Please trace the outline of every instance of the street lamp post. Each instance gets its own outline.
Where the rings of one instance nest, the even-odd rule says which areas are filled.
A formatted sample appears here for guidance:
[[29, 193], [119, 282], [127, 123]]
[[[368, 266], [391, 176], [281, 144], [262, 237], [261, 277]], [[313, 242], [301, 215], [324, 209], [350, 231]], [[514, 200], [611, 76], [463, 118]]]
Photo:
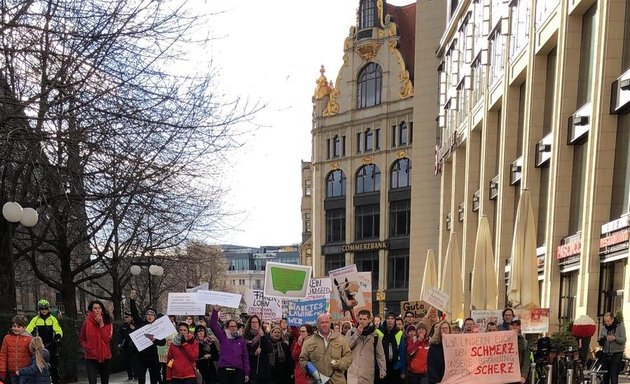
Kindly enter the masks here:
[[149, 258], [148, 262], [133, 262], [133, 264], [130, 268], [131, 275], [138, 276], [142, 271], [142, 266], [148, 267], [147, 271], [148, 273], [148, 285], [149, 305], [153, 305], [152, 286], [152, 276], [162, 276], [164, 273], [163, 267], [157, 264], [154, 264], [152, 260]]
[[0, 225], [0, 274], [1, 278], [0, 287], [0, 297], [4, 297], [0, 302], [0, 312], [13, 312], [17, 309], [15, 283], [14, 268], [13, 245], [13, 234], [16, 226], [20, 223], [26, 227], [32, 227], [36, 225], [38, 220], [38, 215], [34, 208], [23, 208], [19, 203], [9, 201], [4, 204], [2, 208], [2, 213], [3, 219]]

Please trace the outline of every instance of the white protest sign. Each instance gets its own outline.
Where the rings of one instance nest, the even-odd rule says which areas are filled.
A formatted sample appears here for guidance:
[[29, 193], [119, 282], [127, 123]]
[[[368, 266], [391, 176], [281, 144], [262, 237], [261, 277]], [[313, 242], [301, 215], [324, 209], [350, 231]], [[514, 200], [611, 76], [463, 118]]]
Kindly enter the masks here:
[[217, 305], [230, 308], [237, 308], [239, 307], [242, 295], [233, 293], [224, 292], [216, 291], [200, 290], [196, 292], [197, 300], [206, 304]]
[[262, 290], [254, 290], [250, 289], [245, 292], [244, 298], [247, 306], [247, 313], [250, 315], [258, 315], [263, 320], [274, 320], [281, 319], [283, 315], [281, 303], [281, 300], [276, 298], [265, 297]]
[[329, 276], [324, 278], [314, 278], [310, 279], [307, 293], [306, 300], [329, 299], [331, 291], [331, 280]]
[[442, 384], [495, 384], [520, 382], [521, 378], [518, 350], [517, 334], [513, 331], [458, 334], [442, 334], [445, 368]]
[[208, 290], [209, 288], [209, 284], [210, 283], [206, 282], [192, 288], [188, 288], [187, 287], [186, 292], [196, 292], [200, 290]]
[[433, 306], [440, 310], [444, 311], [446, 307], [449, 300], [449, 295], [441, 290], [435, 288], [431, 288], [426, 292], [424, 294], [423, 300]]
[[167, 316], [162, 316], [150, 324], [144, 326], [133, 332], [129, 335], [136, 347], [138, 351], [142, 351], [154, 343], [146, 336], [151, 335], [156, 339], [163, 339], [177, 332], [177, 331]]
[[174, 293], [168, 293], [167, 314], [170, 315], [204, 315], [206, 311], [206, 307], [205, 303], [198, 301], [196, 293]]

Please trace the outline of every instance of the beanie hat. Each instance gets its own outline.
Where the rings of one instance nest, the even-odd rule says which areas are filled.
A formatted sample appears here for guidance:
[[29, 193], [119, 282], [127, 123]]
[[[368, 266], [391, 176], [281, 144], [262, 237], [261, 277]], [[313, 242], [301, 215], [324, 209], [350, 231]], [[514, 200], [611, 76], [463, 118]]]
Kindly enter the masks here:
[[157, 316], [157, 312], [153, 309], [152, 308], [148, 308], [145, 312], [145, 317], [150, 314], [151, 314], [155, 317]]

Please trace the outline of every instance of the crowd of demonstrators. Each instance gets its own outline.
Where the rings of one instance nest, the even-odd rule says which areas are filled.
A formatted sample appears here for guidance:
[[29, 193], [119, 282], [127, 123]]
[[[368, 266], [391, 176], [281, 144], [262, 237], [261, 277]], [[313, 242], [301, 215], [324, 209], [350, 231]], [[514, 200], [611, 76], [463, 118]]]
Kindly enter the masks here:
[[38, 310], [37, 315], [32, 318], [26, 329], [31, 335], [41, 337], [42, 340], [49, 356], [49, 370], [52, 384], [59, 384], [58, 362], [59, 358], [59, 344], [63, 336], [63, 332], [56, 317], [51, 314], [49, 301], [45, 299], [40, 299], [37, 304]]
[[[550, 337], [541, 337], [536, 344], [537, 353], [534, 360], [527, 341], [521, 331], [521, 322], [511, 308], [504, 309], [499, 322], [489, 321], [482, 330], [472, 318], [465, 319], [461, 327], [428, 315], [418, 320], [412, 311], [401, 317], [390, 311], [383, 320], [366, 310], [358, 311], [356, 325], [349, 321], [332, 323], [327, 313], [317, 317], [316, 327], [306, 324], [291, 328], [286, 318], [275, 321], [264, 320], [255, 315], [244, 314], [237, 320], [219, 321], [218, 306], [206, 317], [183, 316], [179, 321], [175, 316], [168, 316], [178, 332], [161, 339], [149, 334], [143, 335], [151, 341], [149, 348], [138, 351], [129, 335], [144, 325], [153, 323], [160, 315], [149, 306], [141, 319], [132, 290], [129, 304], [130, 312], [123, 312], [124, 323], [120, 326], [118, 346], [129, 381], [138, 379], [138, 384], [145, 384], [148, 371], [151, 384], [312, 384], [325, 377], [333, 384], [441, 384], [445, 374], [445, 347], [443, 340], [444, 334], [511, 331], [517, 335], [517, 353], [520, 378], [515, 384], [527, 382], [533, 374], [545, 373], [548, 365], [553, 367], [552, 379], [554, 383], [566, 383], [567, 361], [571, 360], [571, 369], [582, 371], [580, 351], [559, 351], [552, 347]], [[47, 384], [59, 379], [53, 362], [59, 340], [64, 336], [46, 300], [38, 302], [39, 312], [31, 321], [20, 315], [13, 317], [11, 331], [4, 337], [0, 351], [0, 380], [17, 384], [30, 383]], [[84, 352], [89, 384], [108, 383], [112, 356], [110, 345], [113, 329], [111, 316], [102, 302], [95, 300], [88, 305], [86, 318], [81, 327], [79, 340]], [[618, 384], [618, 376], [624, 365], [623, 359], [626, 341], [625, 327], [610, 313], [605, 313], [597, 340], [601, 348], [597, 355], [604, 374], [602, 384]], [[538, 365], [535, 372], [530, 372], [532, 360]]]
[[96, 300], [89, 302], [87, 317], [81, 327], [79, 339], [82, 349], [83, 347], [89, 384], [96, 384], [97, 376], [100, 377], [100, 384], [108, 384], [111, 367], [111, 359], [112, 355], [109, 343], [112, 338], [113, 328], [111, 317], [102, 302]]

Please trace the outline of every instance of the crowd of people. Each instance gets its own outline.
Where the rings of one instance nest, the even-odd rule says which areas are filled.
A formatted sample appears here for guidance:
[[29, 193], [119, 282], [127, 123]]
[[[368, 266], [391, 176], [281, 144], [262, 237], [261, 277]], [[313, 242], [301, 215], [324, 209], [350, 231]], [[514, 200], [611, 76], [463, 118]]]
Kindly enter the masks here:
[[[418, 321], [412, 311], [401, 317], [390, 311], [383, 320], [366, 310], [359, 311], [355, 323], [347, 321], [333, 324], [328, 314], [319, 315], [315, 326], [307, 324], [290, 328], [285, 318], [275, 322], [263, 321], [256, 315], [249, 316], [243, 322], [232, 319], [220, 322], [218, 306], [205, 316], [186, 316], [180, 319], [170, 316], [177, 333], [162, 339], [145, 333], [151, 344], [139, 352], [129, 335], [137, 329], [153, 322], [160, 316], [154, 308], [147, 308], [141, 316], [132, 291], [129, 304], [130, 311], [124, 313], [124, 324], [118, 328], [118, 347], [129, 379], [145, 384], [147, 373], [151, 384], [291, 384], [312, 384], [327, 381], [332, 384], [433, 384], [442, 382], [445, 372], [445, 361], [443, 335], [451, 333], [472, 333], [511, 330], [517, 333], [520, 383], [527, 382], [533, 357], [526, 339], [521, 333], [521, 322], [510, 307], [503, 310], [501, 322], [489, 322], [481, 330], [472, 318], [465, 319], [461, 328], [443, 320], [423, 318]], [[10, 332], [4, 337], [0, 351], [0, 381], [10, 380], [12, 384], [58, 384], [57, 359], [58, 345], [63, 333], [46, 300], [38, 302], [39, 312], [30, 322], [23, 315], [15, 315]], [[114, 330], [111, 316], [102, 302], [95, 300], [89, 303], [86, 319], [82, 325], [79, 338], [84, 354], [89, 384], [108, 384], [112, 357], [110, 345]], [[611, 313], [605, 313], [598, 337], [604, 384], [617, 384], [626, 342], [625, 327]], [[558, 352], [550, 347], [541, 358], [544, 364], [556, 365]], [[556, 372], [554, 383], [562, 381]]]

